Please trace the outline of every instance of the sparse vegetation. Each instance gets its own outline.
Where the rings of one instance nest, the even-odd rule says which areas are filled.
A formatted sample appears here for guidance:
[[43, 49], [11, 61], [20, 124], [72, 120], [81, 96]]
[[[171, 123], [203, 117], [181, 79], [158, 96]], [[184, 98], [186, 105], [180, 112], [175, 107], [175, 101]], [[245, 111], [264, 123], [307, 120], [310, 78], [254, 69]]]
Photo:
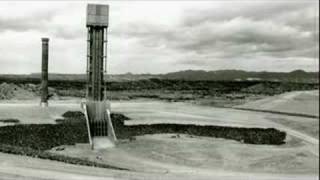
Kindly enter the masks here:
[[[162, 100], [173, 102], [178, 101], [193, 101], [200, 104], [222, 107], [229, 107], [242, 104], [252, 100], [259, 99], [268, 96], [279, 94], [286, 92], [300, 90], [312, 90], [320, 88], [318, 83], [285, 82], [263, 81], [208, 81], [200, 80], [194, 81], [171, 79], [162, 79], [152, 78], [133, 81], [117, 81], [107, 82], [107, 93], [108, 99], [115, 100], [128, 100], [140, 98], [144, 98]], [[49, 90], [51, 98], [68, 97], [85, 97], [86, 84], [84, 80], [63, 80], [51, 80], [49, 84], [50, 88]], [[0, 82], [6, 82], [10, 84], [10, 87], [17, 87], [24, 90], [23, 92], [32, 94], [28, 97], [33, 97], [39, 94], [39, 88], [34, 84], [39, 84], [39, 80], [35, 78], [21, 78], [13, 79], [0, 77]], [[19, 97], [14, 91], [4, 87], [2, 91], [0, 85], [0, 99], [13, 99]]]

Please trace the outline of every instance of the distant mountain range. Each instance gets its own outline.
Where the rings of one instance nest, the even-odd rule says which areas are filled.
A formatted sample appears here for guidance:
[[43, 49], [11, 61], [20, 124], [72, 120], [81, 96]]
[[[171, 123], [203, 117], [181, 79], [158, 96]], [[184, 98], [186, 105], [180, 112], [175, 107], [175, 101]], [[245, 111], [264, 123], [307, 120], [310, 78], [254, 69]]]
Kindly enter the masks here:
[[182, 71], [170, 73], [163, 75], [164, 78], [169, 79], [173, 79], [196, 80], [231, 80], [238, 81], [247, 80], [252, 81], [252, 80], [275, 81], [283, 81], [304, 82], [319, 82], [319, 72], [306, 72], [302, 70], [297, 70], [290, 72], [268, 72], [264, 71], [260, 72], [250, 72], [239, 70], [227, 70], [209, 71], [197, 70], [199, 71], [189, 70], [185, 70], [187, 71]]
[[[195, 81], [196, 80], [222, 81], [252, 81], [256, 80], [267, 81], [279, 81], [302, 82], [319, 82], [319, 72], [306, 72], [302, 70], [297, 70], [290, 72], [268, 72], [264, 71], [260, 72], [251, 72], [240, 70], [219, 70], [215, 71], [193, 70], [184, 70], [186, 71], [181, 71], [164, 74], [134, 74], [130, 73], [114, 75], [109, 75], [105, 78], [109, 81], [133, 81], [138, 80], [155, 78], [162, 79], [174, 79]], [[82, 81], [86, 80], [86, 74], [59, 74], [53, 73], [49, 75], [49, 79], [54, 80], [63, 80], [78, 81]], [[40, 73], [33, 73], [28, 75], [0, 75], [0, 78], [40, 78]]]

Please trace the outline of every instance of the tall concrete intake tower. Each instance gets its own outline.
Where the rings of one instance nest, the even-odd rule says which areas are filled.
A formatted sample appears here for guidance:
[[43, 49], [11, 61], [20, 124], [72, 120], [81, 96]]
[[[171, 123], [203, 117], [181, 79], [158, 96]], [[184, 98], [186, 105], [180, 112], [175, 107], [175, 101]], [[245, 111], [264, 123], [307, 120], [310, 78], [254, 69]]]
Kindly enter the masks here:
[[86, 102], [84, 107], [86, 116], [90, 143], [94, 149], [103, 149], [114, 145], [116, 138], [113, 128], [110, 116], [110, 103], [106, 99], [106, 84], [103, 77], [106, 75], [107, 53], [107, 33], [109, 13], [109, 5], [88, 4], [87, 9], [87, 13], [86, 26], [88, 31], [87, 38], [87, 79]]
[[87, 61], [87, 76], [88, 80], [87, 89], [87, 99], [89, 100], [100, 101], [104, 99], [104, 75], [106, 72], [106, 62], [107, 46], [106, 47], [107, 38], [106, 40], [107, 35], [108, 19], [109, 5], [99, 5], [89, 4], [87, 7], [87, 20], [86, 25], [88, 30]]

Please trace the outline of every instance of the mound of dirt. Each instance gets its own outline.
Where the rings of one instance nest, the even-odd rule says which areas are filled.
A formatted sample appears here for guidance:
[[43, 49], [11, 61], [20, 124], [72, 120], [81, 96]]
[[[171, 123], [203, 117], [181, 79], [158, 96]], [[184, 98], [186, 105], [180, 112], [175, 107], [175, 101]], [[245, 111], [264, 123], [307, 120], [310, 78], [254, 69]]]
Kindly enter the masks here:
[[18, 85], [11, 83], [4, 83], [0, 84], [0, 100], [8, 100], [12, 99], [21, 100], [31, 99], [36, 97], [36, 93], [38, 88], [36, 85], [30, 84]]
[[[21, 84], [7, 83], [5, 82], [0, 84], [0, 100], [28, 100], [33, 99], [39, 96], [40, 94], [40, 86], [38, 85], [33, 84], [29, 83], [25, 84]], [[49, 99], [59, 99], [59, 97], [57, 94], [55, 89], [50, 87], [49, 88]]]

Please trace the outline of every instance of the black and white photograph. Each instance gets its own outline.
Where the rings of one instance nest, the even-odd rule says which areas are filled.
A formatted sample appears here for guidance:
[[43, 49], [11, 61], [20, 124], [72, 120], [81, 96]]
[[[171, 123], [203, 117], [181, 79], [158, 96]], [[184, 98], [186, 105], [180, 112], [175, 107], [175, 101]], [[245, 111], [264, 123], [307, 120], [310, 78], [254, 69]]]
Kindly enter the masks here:
[[0, 180], [319, 180], [319, 0], [173, 0], [113, 0], [109, 1], [79, 0], [46, 0], [42, 1], [22, 0], [0, 0]]

